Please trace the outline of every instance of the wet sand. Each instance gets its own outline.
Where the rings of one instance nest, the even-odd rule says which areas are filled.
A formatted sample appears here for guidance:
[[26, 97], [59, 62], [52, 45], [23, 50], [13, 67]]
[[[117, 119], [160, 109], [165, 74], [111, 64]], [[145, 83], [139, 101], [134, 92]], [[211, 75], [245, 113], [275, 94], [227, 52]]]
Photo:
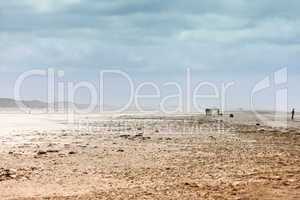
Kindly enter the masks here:
[[70, 123], [61, 115], [37, 115], [15, 114], [0, 114], [0, 123], [3, 124], [0, 135], [0, 199], [30, 200], [47, 199], [55, 200], [78, 199], [82, 200], [93, 199], [300, 199], [300, 122], [290, 122], [288, 128], [272, 128], [259, 123], [257, 119], [242, 113], [237, 114], [234, 119], [229, 119], [227, 115], [220, 118], [209, 118], [199, 115], [158, 116], [142, 115], [103, 116], [95, 114], [78, 116], [76, 124]]

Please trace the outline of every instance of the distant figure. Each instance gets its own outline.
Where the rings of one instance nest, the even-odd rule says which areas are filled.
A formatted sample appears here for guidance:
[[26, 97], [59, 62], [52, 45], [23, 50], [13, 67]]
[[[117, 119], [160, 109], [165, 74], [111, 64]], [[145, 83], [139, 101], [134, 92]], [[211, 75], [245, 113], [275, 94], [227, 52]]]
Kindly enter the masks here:
[[292, 113], [292, 115], [291, 119], [294, 120], [295, 114], [295, 109], [293, 107], [292, 111], [291, 115]]

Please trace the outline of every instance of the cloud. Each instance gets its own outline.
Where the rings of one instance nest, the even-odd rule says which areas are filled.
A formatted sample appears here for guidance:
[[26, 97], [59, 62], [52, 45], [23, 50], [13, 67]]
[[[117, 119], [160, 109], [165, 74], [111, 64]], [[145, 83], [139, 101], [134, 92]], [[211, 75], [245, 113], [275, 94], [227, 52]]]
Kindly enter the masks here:
[[54, 0], [23, 0], [22, 2], [18, 1], [18, 3], [14, 1], [13, 1], [16, 6], [20, 5], [32, 7], [33, 9], [39, 13], [46, 13], [56, 11], [64, 8], [68, 6], [79, 4], [82, 1], [80, 0], [58, 0], [60, 1]]
[[[211, 28], [191, 30], [184, 30], [178, 34], [178, 40], [187, 40], [198, 41], [206, 43], [212, 42], [225, 43], [262, 43], [285, 44], [300, 44], [300, 25], [300, 20], [293, 21], [277, 19], [273, 19], [271, 20], [267, 20], [255, 23], [257, 24], [248, 28], [246, 25], [247, 24], [240, 21], [229, 20], [227, 28], [221, 28], [215, 25]], [[227, 21], [223, 19], [214, 19], [216, 20]], [[238, 28], [242, 26], [246, 26], [243, 28]]]
[[[79, 69], [94, 68], [101, 66], [120, 66], [124, 69], [135, 71], [162, 71], [171, 72], [189, 66], [205, 70], [215, 70], [235, 68], [246, 68], [243, 66], [257, 66], [259, 62], [271, 67], [277, 61], [278, 65], [295, 65], [296, 59], [293, 55], [299, 52], [300, 24], [300, 15], [298, 11], [300, 1], [296, 0], [285, 1], [277, 0], [254, 0], [250, 1], [242, 0], [189, 0], [185, 1], [177, 0], [152, 0], [133, 0], [129, 1], [121, 0], [43, 0], [22, 0], [0, 1], [0, 65], [18, 69], [24, 69], [29, 66], [65, 66]], [[272, 61], [261, 53], [269, 50], [275, 55]]]

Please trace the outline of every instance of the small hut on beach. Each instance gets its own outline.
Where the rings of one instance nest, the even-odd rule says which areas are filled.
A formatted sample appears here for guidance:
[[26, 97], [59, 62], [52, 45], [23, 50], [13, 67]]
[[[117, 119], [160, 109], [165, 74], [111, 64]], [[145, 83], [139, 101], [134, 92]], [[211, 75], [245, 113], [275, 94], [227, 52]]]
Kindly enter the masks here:
[[205, 112], [206, 116], [217, 116], [221, 115], [220, 109], [214, 108], [208, 108], [204, 110], [206, 111]]

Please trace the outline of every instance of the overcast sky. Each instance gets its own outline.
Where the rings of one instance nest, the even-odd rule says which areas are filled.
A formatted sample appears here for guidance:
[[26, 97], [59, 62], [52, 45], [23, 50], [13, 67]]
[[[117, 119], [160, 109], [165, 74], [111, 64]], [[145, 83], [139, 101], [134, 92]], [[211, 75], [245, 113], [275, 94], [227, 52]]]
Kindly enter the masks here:
[[[195, 82], [203, 80], [218, 81], [235, 81], [237, 86], [232, 93], [236, 98], [229, 100], [238, 107], [247, 107], [248, 99], [237, 96], [247, 96], [254, 83], [283, 67], [288, 67], [289, 77], [289, 91], [290, 103], [300, 108], [297, 81], [300, 76], [300, 0], [294, 0], [147, 0], [10, 0], [0, 2], [0, 77], [3, 90], [0, 94], [3, 97], [11, 97], [14, 80], [21, 73], [30, 69], [45, 69], [51, 67], [64, 70], [67, 78], [73, 80], [96, 80], [97, 71], [107, 69], [121, 69], [125, 71], [138, 81], [151, 80], [160, 82], [171, 81], [184, 81], [184, 73], [187, 66], [191, 69]], [[40, 87], [35, 88], [33, 83], [27, 93], [29, 98], [34, 98], [39, 96]], [[261, 103], [268, 104], [266, 98]]]

